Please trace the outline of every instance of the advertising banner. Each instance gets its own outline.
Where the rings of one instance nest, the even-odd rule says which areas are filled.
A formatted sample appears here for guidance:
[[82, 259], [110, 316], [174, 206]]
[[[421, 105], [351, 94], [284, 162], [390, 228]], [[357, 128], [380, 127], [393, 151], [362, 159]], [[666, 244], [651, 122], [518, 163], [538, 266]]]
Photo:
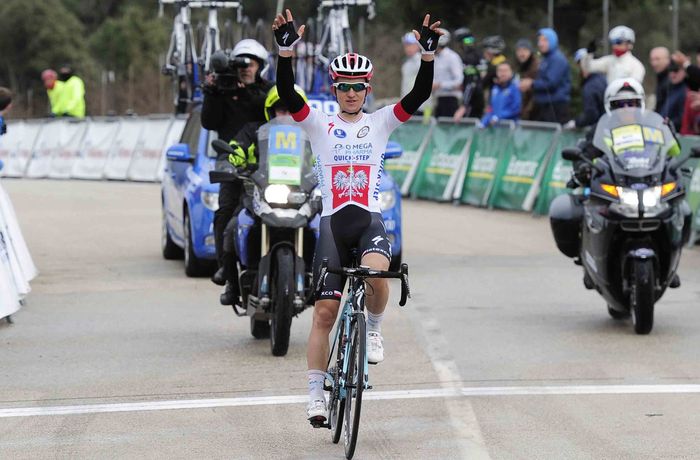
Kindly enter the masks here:
[[62, 130], [67, 129], [68, 122], [66, 120], [54, 119], [45, 122], [36, 139], [33, 146], [31, 158], [25, 175], [30, 178], [43, 178], [48, 177], [50, 170], [51, 162], [51, 158], [59, 145]]
[[489, 197], [496, 179], [498, 168], [506, 154], [510, 143], [514, 126], [513, 122], [507, 123], [501, 122], [497, 125], [487, 128], [476, 130], [470, 148], [469, 160], [459, 180], [459, 185], [456, 190], [454, 198], [464, 203], [479, 206], [487, 206]]
[[55, 144], [53, 148], [53, 152], [50, 159], [49, 172], [48, 177], [56, 179], [70, 179], [73, 166], [80, 153], [80, 148], [89, 122], [85, 120], [68, 120], [60, 131], [59, 135], [55, 140]]
[[548, 215], [550, 204], [556, 196], [570, 192], [565, 186], [571, 177], [573, 171], [573, 167], [571, 162], [562, 158], [561, 153], [563, 149], [577, 146], [578, 140], [586, 136], [583, 131], [575, 131], [563, 130], [560, 134], [551, 158], [547, 165], [542, 181], [536, 207], [535, 212], [542, 215]]
[[80, 179], [102, 179], [105, 167], [109, 153], [116, 139], [117, 134], [119, 130], [119, 118], [92, 118], [89, 123], [78, 156], [73, 164], [71, 176]]
[[111, 148], [105, 165], [103, 177], [108, 179], [121, 180], [126, 180], [132, 156], [140, 141], [142, 129], [144, 124], [143, 119], [133, 118], [122, 118], [120, 122], [119, 131]]
[[34, 121], [13, 121], [8, 124], [7, 133], [0, 137], [0, 158], [4, 163], [4, 167], [0, 172], [0, 176], [13, 177], [22, 177], [24, 176], [31, 158], [33, 146], [42, 127], [43, 123]]
[[442, 201], [450, 201], [460, 171], [469, 154], [469, 149], [475, 128], [474, 122], [464, 122], [456, 123], [450, 122], [438, 122], [433, 129], [427, 145], [421, 157], [417, 172], [411, 185], [410, 192], [412, 197]]
[[160, 166], [165, 142], [172, 121], [172, 117], [162, 118], [154, 118], [142, 119], [143, 127], [140, 140], [135, 147], [126, 177], [130, 180], [139, 181], [154, 181], [158, 179]]
[[428, 143], [431, 132], [435, 124], [434, 120], [428, 124], [423, 124], [422, 119], [412, 118], [407, 122], [399, 126], [390, 136], [390, 140], [398, 142], [401, 146], [403, 151], [402, 155], [398, 158], [393, 158], [385, 161], [385, 169], [393, 178], [401, 191], [402, 195], [408, 195], [410, 188], [411, 182], [415, 176], [423, 152]]
[[546, 166], [553, 153], [560, 130], [560, 125], [552, 123], [523, 122], [519, 123], [512, 133], [511, 141], [499, 169], [492, 193], [489, 200], [489, 205], [497, 208], [513, 210], [531, 211], [533, 207]]
[[[161, 154], [160, 162], [158, 168], [156, 181], [162, 181], [165, 168], [166, 154], [167, 151], [170, 146], [179, 142], [182, 136], [187, 119], [185, 116], [178, 116], [174, 118], [166, 135], [164, 145]], [[210, 136], [209, 141], [211, 142], [214, 138], [211, 133], [215, 136], [216, 132], [210, 132]], [[209, 145], [208, 149], [212, 148]]]

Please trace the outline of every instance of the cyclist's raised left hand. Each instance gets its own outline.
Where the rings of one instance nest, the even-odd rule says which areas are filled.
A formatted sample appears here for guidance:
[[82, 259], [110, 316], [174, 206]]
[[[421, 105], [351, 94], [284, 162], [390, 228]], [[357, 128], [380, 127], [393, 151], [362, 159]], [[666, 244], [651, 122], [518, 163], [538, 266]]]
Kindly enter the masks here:
[[278, 14], [273, 21], [272, 28], [274, 32], [276, 42], [281, 52], [279, 56], [290, 56], [294, 46], [301, 38], [305, 29], [305, 25], [301, 25], [298, 30], [295, 27], [292, 14], [290, 10], [286, 8], [286, 17], [282, 14]]
[[420, 32], [413, 30], [414, 35], [418, 41], [423, 53], [429, 55], [434, 54], [436, 49], [437, 49], [439, 38], [442, 33], [438, 28], [441, 23], [439, 20], [431, 24], [430, 23], [430, 14], [426, 14], [424, 18]]

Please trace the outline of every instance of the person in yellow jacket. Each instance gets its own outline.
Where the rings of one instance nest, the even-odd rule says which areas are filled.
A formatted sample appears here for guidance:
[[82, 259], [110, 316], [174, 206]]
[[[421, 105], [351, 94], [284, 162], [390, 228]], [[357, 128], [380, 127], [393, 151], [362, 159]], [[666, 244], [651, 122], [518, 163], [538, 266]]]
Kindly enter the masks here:
[[60, 68], [57, 76], [58, 80], [51, 81], [51, 71], [43, 71], [42, 79], [45, 73], [49, 76], [47, 85], [47, 79], [43, 80], [48, 93], [51, 104], [51, 110], [53, 115], [57, 117], [64, 117], [85, 118], [85, 89], [83, 80], [77, 76], [73, 74], [73, 70], [70, 65], [65, 65]]
[[58, 80], [58, 73], [52, 69], [47, 69], [42, 72], [41, 76], [44, 86], [46, 89], [51, 109], [50, 110], [52, 116], [63, 116], [60, 111], [59, 98], [64, 82]]

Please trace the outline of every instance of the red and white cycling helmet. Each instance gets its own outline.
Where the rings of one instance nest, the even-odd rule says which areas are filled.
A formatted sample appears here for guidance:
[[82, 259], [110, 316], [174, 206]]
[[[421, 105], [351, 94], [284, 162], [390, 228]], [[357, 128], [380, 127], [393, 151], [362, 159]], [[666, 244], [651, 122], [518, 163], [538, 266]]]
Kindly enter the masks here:
[[373, 74], [373, 67], [371, 61], [366, 57], [356, 53], [348, 53], [334, 58], [329, 67], [329, 72], [330, 76], [333, 81], [341, 77], [345, 78], [356, 79], [363, 78], [369, 81]]

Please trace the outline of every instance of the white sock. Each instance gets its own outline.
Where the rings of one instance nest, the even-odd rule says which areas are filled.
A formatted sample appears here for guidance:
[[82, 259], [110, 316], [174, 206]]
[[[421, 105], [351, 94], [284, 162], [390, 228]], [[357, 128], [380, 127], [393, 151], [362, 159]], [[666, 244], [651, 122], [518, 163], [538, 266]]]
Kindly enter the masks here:
[[369, 332], [374, 332], [381, 333], [381, 323], [383, 319], [384, 314], [374, 314], [367, 310], [367, 326]]
[[318, 370], [311, 369], [307, 371], [308, 383], [309, 401], [325, 399], [323, 387], [324, 387], [325, 376], [325, 372]]

